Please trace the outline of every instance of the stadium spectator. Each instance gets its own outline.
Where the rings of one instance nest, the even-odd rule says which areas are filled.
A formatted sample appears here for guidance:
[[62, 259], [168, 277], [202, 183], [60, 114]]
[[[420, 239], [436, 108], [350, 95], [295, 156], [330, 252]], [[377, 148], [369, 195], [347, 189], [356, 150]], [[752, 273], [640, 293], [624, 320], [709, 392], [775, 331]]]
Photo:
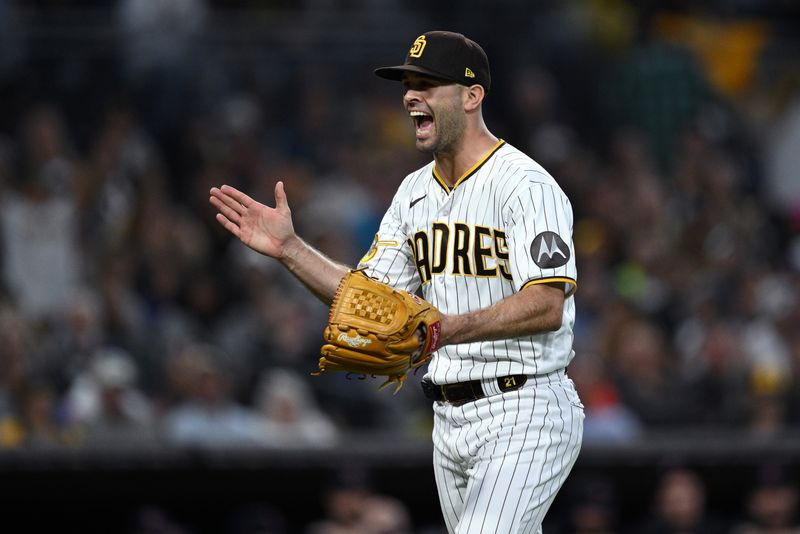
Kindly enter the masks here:
[[756, 484], [748, 493], [746, 500], [746, 517], [732, 530], [732, 534], [795, 534], [800, 533], [800, 518], [798, 518], [798, 506], [800, 495], [796, 482], [792, 480], [786, 466], [775, 464], [763, 466], [757, 474]]
[[323, 447], [333, 445], [339, 438], [339, 431], [331, 420], [316, 405], [313, 393], [304, 377], [288, 370], [277, 368], [263, 375], [256, 389], [254, 404], [256, 409], [263, 418], [265, 445], [289, 448], [298, 447]]
[[52, 106], [41, 106], [33, 109], [24, 117], [17, 156], [19, 164], [11, 183], [0, 199], [0, 236], [2, 240], [2, 266], [3, 282], [18, 309], [32, 320], [56, 320], [69, 304], [83, 275], [84, 259], [80, 254], [78, 209], [75, 197], [75, 161], [71, 150], [66, 126], [58, 109]]
[[572, 482], [566, 494], [567, 510], [562, 524], [555, 527], [553, 531], [564, 534], [613, 534], [619, 531], [618, 506], [616, 492], [610, 480], [601, 477], [591, 476], [585, 476]]
[[210, 346], [195, 344], [179, 349], [172, 359], [169, 370], [172, 385], [180, 400], [168, 410], [163, 419], [165, 438], [171, 445], [190, 448], [195, 447], [222, 448], [255, 447], [263, 445], [265, 438], [260, 420], [255, 410], [241, 405], [233, 399], [230, 380], [217, 357], [218, 351]]
[[728, 531], [726, 524], [713, 516], [707, 507], [705, 486], [698, 474], [688, 469], [674, 468], [664, 473], [658, 482], [651, 516], [629, 532], [640, 534], [722, 534]]
[[409, 512], [405, 505], [396, 499], [379, 493], [371, 489], [366, 481], [356, 473], [349, 473], [344, 469], [345, 473], [339, 477], [340, 479], [327, 490], [324, 502], [326, 517], [318, 521], [312, 522], [305, 529], [305, 534], [412, 534], [412, 524]]
[[105, 347], [96, 351], [86, 371], [76, 376], [65, 395], [65, 408], [71, 420], [82, 427], [82, 443], [87, 446], [112, 449], [136, 448], [157, 443], [155, 416], [150, 400], [137, 386], [138, 372], [135, 361], [123, 350], [113, 347]]

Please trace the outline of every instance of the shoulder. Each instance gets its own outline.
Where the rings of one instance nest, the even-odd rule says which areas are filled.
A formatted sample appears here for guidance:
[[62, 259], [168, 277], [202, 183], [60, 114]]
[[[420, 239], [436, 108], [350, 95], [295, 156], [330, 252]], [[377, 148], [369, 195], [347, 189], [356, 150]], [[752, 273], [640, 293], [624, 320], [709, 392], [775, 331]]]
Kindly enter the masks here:
[[403, 180], [398, 188], [395, 199], [402, 199], [411, 196], [422, 188], [426, 188], [428, 184], [433, 178], [433, 173], [434, 161], [431, 162], [407, 175]]
[[556, 181], [550, 173], [541, 165], [531, 157], [509, 143], [505, 143], [498, 151], [497, 154], [499, 161], [505, 169], [505, 173], [513, 172], [518, 174], [528, 182], [545, 184], [550, 185], [557, 185]]
[[567, 198], [557, 181], [542, 165], [526, 154], [512, 145], [506, 143], [497, 153], [500, 172], [497, 178], [507, 200], [528, 193], [532, 190], [540, 194], [545, 191], [551, 194]]

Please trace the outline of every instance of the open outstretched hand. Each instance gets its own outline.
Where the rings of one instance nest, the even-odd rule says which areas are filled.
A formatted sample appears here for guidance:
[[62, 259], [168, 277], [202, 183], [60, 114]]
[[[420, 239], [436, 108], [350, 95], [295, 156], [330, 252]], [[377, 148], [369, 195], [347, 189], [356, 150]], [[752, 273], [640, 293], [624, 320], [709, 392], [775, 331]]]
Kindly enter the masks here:
[[219, 188], [215, 187], [210, 190], [210, 203], [218, 210], [216, 220], [243, 243], [258, 252], [274, 258], [282, 257], [287, 241], [295, 236], [293, 225], [283, 183], [279, 181], [275, 188], [276, 207], [272, 208], [256, 201], [244, 193], [228, 185], [224, 185]]

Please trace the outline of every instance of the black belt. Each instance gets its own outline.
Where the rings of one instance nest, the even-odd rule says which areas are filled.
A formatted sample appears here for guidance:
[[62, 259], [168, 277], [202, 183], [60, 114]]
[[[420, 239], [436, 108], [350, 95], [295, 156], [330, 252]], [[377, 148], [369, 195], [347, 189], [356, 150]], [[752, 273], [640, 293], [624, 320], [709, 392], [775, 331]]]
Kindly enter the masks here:
[[[481, 386], [481, 380], [476, 380], [451, 384], [437, 385], [428, 380], [423, 380], [421, 383], [424, 394], [428, 399], [435, 401], [445, 401], [456, 406], [483, 398], [486, 396]], [[511, 375], [496, 378], [499, 389], [502, 392], [512, 391], [518, 389], [524, 385], [529, 378], [525, 375]]]

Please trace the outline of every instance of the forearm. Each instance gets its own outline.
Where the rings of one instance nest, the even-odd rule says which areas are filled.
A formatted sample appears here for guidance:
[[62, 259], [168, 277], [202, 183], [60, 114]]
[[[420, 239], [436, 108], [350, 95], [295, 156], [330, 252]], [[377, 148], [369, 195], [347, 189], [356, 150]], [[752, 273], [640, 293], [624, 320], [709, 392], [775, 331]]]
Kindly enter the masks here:
[[563, 309], [563, 291], [549, 286], [531, 286], [489, 307], [466, 314], [442, 316], [442, 345], [448, 345], [480, 341], [488, 341], [512, 338], [557, 330], [561, 325]]
[[347, 266], [335, 262], [297, 236], [293, 236], [285, 245], [283, 252], [279, 260], [290, 272], [318, 298], [326, 304], [331, 304], [340, 281], [349, 270]]

